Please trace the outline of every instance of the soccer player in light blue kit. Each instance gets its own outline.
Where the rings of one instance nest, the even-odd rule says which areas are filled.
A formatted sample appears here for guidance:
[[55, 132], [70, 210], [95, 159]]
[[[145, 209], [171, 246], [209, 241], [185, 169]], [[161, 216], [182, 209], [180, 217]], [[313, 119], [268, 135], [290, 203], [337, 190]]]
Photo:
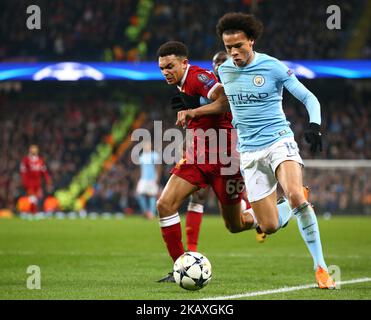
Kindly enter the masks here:
[[[318, 222], [313, 208], [307, 200], [303, 191], [302, 176], [303, 163], [291, 129], [282, 108], [282, 95], [284, 87], [304, 104], [309, 114], [309, 125], [304, 137], [311, 145], [311, 152], [322, 151], [320, 127], [321, 122], [320, 105], [317, 99], [282, 62], [268, 55], [254, 51], [252, 47], [263, 31], [263, 24], [252, 15], [240, 13], [227, 13], [218, 21], [217, 32], [222, 39], [230, 58], [219, 67], [219, 75], [233, 115], [232, 123], [237, 130], [241, 163], [241, 171], [244, 177], [250, 202], [261, 230], [270, 235], [285, 226], [293, 215], [297, 216], [298, 227], [313, 259], [316, 279], [319, 288], [333, 289], [336, 285], [329, 275], [323, 255]], [[185, 117], [196, 117], [201, 115], [225, 112], [228, 108], [209, 104], [177, 115], [182, 124]], [[282, 204], [276, 205], [276, 193], [277, 181], [281, 186], [287, 198]]]
[[159, 192], [158, 180], [160, 176], [160, 166], [155, 164], [158, 163], [159, 156], [157, 152], [151, 150], [151, 142], [145, 142], [144, 144], [143, 151], [139, 158], [139, 162], [141, 167], [141, 175], [137, 185], [137, 199], [142, 212], [147, 219], [151, 220], [154, 218], [156, 210], [156, 205], [158, 190]]

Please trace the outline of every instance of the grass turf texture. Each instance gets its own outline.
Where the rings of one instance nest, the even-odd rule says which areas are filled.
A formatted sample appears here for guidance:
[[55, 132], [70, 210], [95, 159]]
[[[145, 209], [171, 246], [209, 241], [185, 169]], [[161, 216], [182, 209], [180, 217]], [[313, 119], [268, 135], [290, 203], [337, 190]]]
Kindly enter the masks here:
[[[199, 251], [208, 257], [213, 267], [213, 278], [210, 284], [202, 290], [195, 292], [186, 291], [174, 284], [155, 282], [172, 269], [172, 262], [168, 256], [156, 221], [147, 221], [139, 217], [130, 217], [119, 220], [56, 220], [26, 221], [18, 219], [0, 220], [0, 299], [157, 299], [197, 299], [231, 295], [314, 283], [314, 273], [312, 267], [312, 260], [298, 231], [296, 221], [291, 221], [288, 227], [269, 237], [265, 243], [260, 244], [255, 241], [255, 232], [245, 232], [238, 234], [231, 234], [225, 229], [221, 218], [216, 216], [205, 216], [202, 225], [199, 246]], [[359, 278], [371, 277], [371, 217], [335, 217], [330, 220], [319, 219], [322, 241], [327, 264], [340, 266], [343, 281]], [[314, 288], [291, 292], [252, 297], [248, 299], [371, 299], [371, 282], [344, 285], [340, 290], [325, 291]], [[26, 270], [29, 265], [38, 265], [41, 269], [41, 290], [29, 290], [26, 286], [27, 276]]]

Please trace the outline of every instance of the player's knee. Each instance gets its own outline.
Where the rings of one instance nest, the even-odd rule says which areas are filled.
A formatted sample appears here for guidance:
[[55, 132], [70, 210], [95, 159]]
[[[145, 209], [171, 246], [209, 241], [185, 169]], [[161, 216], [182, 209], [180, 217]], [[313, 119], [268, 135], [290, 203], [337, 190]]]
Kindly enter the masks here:
[[232, 233], [238, 233], [242, 231], [241, 226], [239, 225], [227, 222], [225, 222], [225, 225], [229, 232]]
[[202, 205], [205, 205], [206, 199], [202, 193], [203, 192], [196, 192], [192, 194], [190, 200], [193, 204], [194, 203]]
[[174, 209], [172, 204], [168, 201], [162, 198], [161, 197], [158, 201], [157, 199], [156, 206], [160, 217], [175, 213], [176, 209]]
[[304, 202], [306, 201], [301, 187], [299, 190], [295, 190], [288, 193], [290, 194], [287, 195], [291, 208], [295, 208], [299, 206]]
[[267, 222], [267, 223], [258, 224], [261, 230], [261, 231], [267, 234], [271, 234], [275, 233], [278, 229], [278, 223]]

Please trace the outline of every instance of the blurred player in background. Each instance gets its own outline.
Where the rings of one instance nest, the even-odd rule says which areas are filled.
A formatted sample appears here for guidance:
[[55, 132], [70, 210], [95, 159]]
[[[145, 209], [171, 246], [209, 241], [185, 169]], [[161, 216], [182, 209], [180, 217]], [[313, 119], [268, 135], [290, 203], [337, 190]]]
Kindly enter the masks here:
[[[237, 128], [241, 161], [241, 167], [247, 188], [248, 196], [261, 229], [267, 233], [273, 233], [285, 226], [293, 215], [297, 216], [298, 227], [313, 259], [316, 279], [319, 288], [334, 289], [336, 285], [329, 275], [323, 255], [318, 222], [314, 211], [302, 186], [302, 171], [303, 163], [291, 129], [282, 108], [282, 95], [284, 87], [304, 104], [309, 114], [309, 125], [305, 133], [305, 139], [311, 146], [311, 152], [322, 151], [322, 143], [320, 130], [321, 118], [320, 105], [316, 97], [300, 82], [289, 68], [277, 59], [253, 50], [253, 46], [262, 33], [263, 24], [253, 16], [240, 13], [230, 13], [223, 16], [217, 24], [217, 32], [231, 57], [219, 67], [219, 75], [229, 101], [226, 105], [210, 105], [186, 112], [191, 120], [200, 116], [216, 114], [232, 110], [234, 125]], [[277, 192], [277, 182], [280, 184], [286, 196], [277, 208], [276, 204]], [[185, 123], [181, 118], [180, 124]]]
[[140, 178], [138, 182], [136, 190], [137, 194], [137, 199], [143, 215], [146, 218], [150, 220], [154, 219], [156, 211], [156, 203], [157, 197], [159, 190], [159, 185], [158, 181], [161, 175], [161, 166], [157, 164], [159, 160], [159, 156], [157, 152], [152, 150], [151, 146], [151, 142], [146, 141], [144, 144], [142, 153], [139, 157], [140, 169]]
[[223, 63], [228, 59], [228, 54], [224, 51], [219, 51], [214, 55], [212, 60], [213, 72], [218, 79], [219, 83], [220, 81], [218, 70], [219, 66]]
[[32, 214], [36, 214], [39, 208], [39, 204], [43, 197], [43, 191], [42, 176], [45, 179], [47, 192], [51, 192], [52, 188], [52, 181], [43, 158], [39, 154], [39, 147], [36, 144], [30, 145], [28, 154], [22, 159], [20, 167], [20, 173], [23, 187], [29, 199], [30, 205], [30, 211]]

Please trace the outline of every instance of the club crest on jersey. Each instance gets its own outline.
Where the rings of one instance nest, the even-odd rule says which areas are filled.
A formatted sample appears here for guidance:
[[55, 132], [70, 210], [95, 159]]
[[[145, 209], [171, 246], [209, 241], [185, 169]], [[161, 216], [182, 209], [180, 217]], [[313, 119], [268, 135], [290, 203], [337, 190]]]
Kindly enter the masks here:
[[263, 86], [265, 82], [265, 78], [264, 77], [260, 75], [256, 75], [253, 79], [253, 82], [255, 86], [259, 87]]
[[198, 74], [197, 77], [199, 81], [205, 83], [209, 81], [209, 77], [207, 75], [203, 74]]

